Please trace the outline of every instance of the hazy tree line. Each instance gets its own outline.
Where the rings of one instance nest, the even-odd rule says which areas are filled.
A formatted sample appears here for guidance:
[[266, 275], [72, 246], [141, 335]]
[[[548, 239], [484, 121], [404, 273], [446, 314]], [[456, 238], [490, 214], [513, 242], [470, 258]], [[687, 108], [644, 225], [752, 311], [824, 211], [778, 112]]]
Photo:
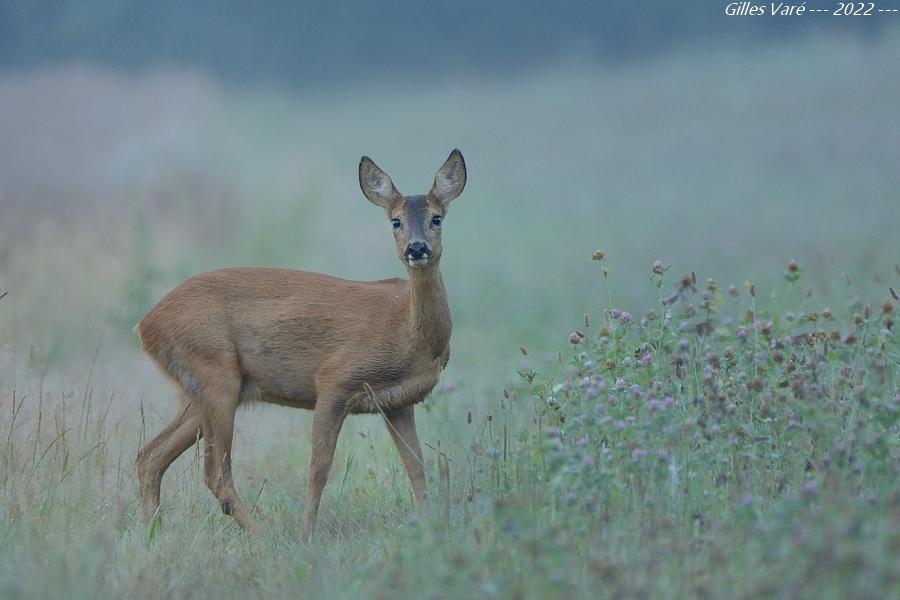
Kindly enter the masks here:
[[[743, 41], [819, 27], [875, 31], [887, 24], [887, 18], [858, 19], [834, 17], [760, 18], [724, 16], [724, 0], [580, 0], [546, 1], [455, 0], [448, 2], [397, 0], [288, 1], [212, 0], [0, 0], [0, 69], [17, 69], [69, 60], [99, 63], [126, 69], [178, 65], [206, 68], [221, 78], [233, 82], [260, 81], [299, 86], [320, 81], [395, 74], [419, 74], [435, 69], [457, 69], [487, 73], [525, 68], [570, 52], [611, 61], [622, 61], [665, 52], [677, 46]], [[822, 7], [831, 6], [824, 0], [813, 0]]]

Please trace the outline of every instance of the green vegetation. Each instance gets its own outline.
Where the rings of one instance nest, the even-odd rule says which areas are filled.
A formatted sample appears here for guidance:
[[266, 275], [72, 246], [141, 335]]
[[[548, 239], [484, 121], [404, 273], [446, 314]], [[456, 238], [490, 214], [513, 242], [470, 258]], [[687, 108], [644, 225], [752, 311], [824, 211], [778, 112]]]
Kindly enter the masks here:
[[[17, 145], [0, 164], [4, 217], [0, 226], [0, 356], [0, 597], [744, 597], [894, 597], [900, 594], [900, 373], [898, 237], [897, 79], [883, 76], [900, 58], [900, 39], [865, 43], [819, 39], [755, 52], [753, 63], [739, 52], [688, 53], [621, 71], [574, 64], [519, 80], [439, 82], [398, 91], [395, 85], [294, 96], [278, 92], [228, 93], [184, 74], [135, 79], [77, 70], [0, 80], [0, 126]], [[133, 456], [172, 414], [175, 393], [135, 347], [130, 321], [185, 274], [225, 264], [279, 264], [364, 279], [402, 274], [384, 218], [360, 196], [354, 176], [359, 154], [371, 154], [405, 193], [425, 191], [438, 161], [455, 145], [466, 153], [470, 186], [445, 221], [443, 265], [455, 323], [451, 364], [434, 395], [417, 411], [432, 496], [430, 514], [414, 517], [407, 477], [379, 417], [354, 417], [345, 424], [313, 544], [298, 542], [306, 484], [309, 412], [250, 406], [238, 415], [234, 462], [236, 485], [264, 530], [258, 541], [246, 538], [205, 489], [197, 448], [176, 461], [163, 480], [163, 520], [148, 527], [138, 517]], [[30, 142], [35, 126], [76, 131], [53, 144]], [[135, 126], [163, 96], [169, 103], [146, 128]], [[98, 106], [121, 110], [80, 128]]]

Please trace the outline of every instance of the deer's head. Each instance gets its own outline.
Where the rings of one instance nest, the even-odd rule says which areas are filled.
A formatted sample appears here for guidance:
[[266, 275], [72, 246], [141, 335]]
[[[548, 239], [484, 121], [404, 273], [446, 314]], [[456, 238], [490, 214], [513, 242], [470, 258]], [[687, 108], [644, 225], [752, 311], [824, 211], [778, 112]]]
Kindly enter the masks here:
[[359, 180], [361, 189], [369, 201], [385, 210], [393, 231], [398, 255], [403, 263], [410, 268], [421, 268], [437, 264], [441, 255], [441, 228], [450, 203], [462, 193], [466, 183], [466, 169], [463, 157], [459, 150], [454, 150], [437, 172], [431, 191], [426, 195], [405, 196], [399, 193], [388, 175], [366, 156], [362, 157], [359, 167]]

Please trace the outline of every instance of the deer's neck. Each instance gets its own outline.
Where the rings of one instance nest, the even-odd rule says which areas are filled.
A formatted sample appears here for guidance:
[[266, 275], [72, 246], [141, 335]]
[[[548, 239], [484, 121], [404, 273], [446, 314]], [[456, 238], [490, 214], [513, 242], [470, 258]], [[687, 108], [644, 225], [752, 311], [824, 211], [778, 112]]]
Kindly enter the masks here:
[[445, 287], [437, 264], [424, 269], [409, 269], [410, 289], [410, 321], [413, 337], [419, 350], [430, 352], [434, 358], [445, 352], [449, 342], [452, 325], [450, 311]]

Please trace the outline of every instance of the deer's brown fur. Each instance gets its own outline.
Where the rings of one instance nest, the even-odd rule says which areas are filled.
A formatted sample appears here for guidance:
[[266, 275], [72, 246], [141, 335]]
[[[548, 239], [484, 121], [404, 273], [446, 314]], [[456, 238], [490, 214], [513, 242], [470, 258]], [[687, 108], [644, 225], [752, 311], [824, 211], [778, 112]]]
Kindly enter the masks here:
[[[360, 185], [370, 201], [384, 208], [389, 219], [402, 221], [394, 230], [398, 253], [408, 268], [410, 278], [360, 282], [296, 270], [273, 268], [228, 268], [195, 275], [167, 294], [136, 326], [144, 350], [179, 387], [184, 404], [172, 422], [140, 451], [137, 461], [144, 515], [151, 517], [158, 511], [161, 479], [170, 463], [202, 436], [204, 441], [205, 481], [224, 509], [246, 530], [255, 530], [254, 520], [236, 492], [231, 473], [231, 451], [235, 413], [240, 403], [259, 401], [313, 410], [312, 445], [303, 536], [307, 540], [313, 532], [319, 501], [327, 479], [341, 425], [348, 414], [382, 413], [409, 475], [418, 504], [425, 504], [426, 492], [422, 455], [415, 428], [413, 407], [432, 390], [448, 360], [452, 321], [440, 269], [440, 224], [433, 225], [434, 215], [445, 216], [449, 202], [460, 194], [467, 180], [462, 155], [455, 150], [437, 175], [431, 192], [425, 197], [403, 197], [387, 176], [365, 156], [360, 163]], [[429, 223], [417, 222], [425, 214]]]

